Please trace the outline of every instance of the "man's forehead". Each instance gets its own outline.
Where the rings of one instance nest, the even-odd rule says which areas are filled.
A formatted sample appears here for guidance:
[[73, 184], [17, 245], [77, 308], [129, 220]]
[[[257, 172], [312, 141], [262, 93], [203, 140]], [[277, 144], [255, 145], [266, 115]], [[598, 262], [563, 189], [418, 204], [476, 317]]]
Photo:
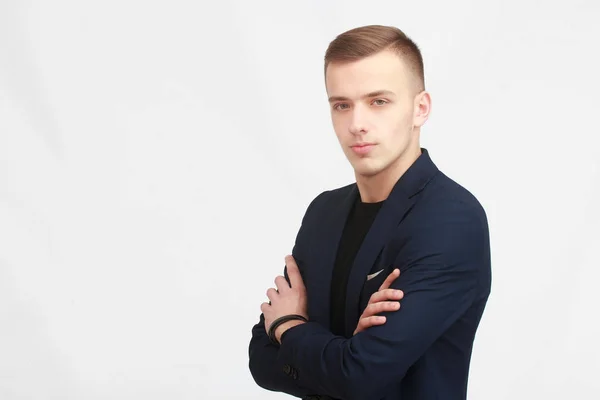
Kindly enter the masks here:
[[402, 75], [398, 74], [390, 76], [383, 74], [375, 74], [369, 77], [352, 76], [352, 77], [332, 76], [326, 80], [326, 89], [328, 97], [342, 97], [356, 99], [380, 96], [396, 96], [408, 89], [407, 82]]
[[329, 66], [327, 72], [325, 82], [328, 96], [354, 98], [361, 98], [373, 93], [385, 91], [387, 95], [397, 95], [409, 89], [411, 77], [409, 72], [404, 68], [400, 62], [383, 64], [379, 63], [361, 63], [362, 60], [356, 62], [343, 64], [334, 64]]

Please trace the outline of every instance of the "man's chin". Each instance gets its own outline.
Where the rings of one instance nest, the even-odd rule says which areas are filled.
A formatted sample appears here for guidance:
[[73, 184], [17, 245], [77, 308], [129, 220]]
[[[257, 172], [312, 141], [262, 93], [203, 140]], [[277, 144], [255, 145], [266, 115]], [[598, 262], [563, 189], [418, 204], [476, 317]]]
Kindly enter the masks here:
[[369, 178], [374, 176], [381, 172], [381, 168], [379, 166], [373, 165], [366, 165], [354, 164], [353, 167], [356, 176], [360, 176], [362, 177]]

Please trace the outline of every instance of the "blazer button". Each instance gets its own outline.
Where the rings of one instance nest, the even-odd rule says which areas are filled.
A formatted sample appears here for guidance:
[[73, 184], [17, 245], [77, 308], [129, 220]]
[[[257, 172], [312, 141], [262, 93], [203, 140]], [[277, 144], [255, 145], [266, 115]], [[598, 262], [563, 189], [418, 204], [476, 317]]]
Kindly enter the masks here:
[[291, 376], [292, 372], [292, 369], [289, 364], [288, 366], [287, 364], [283, 366], [283, 371], [286, 375]]

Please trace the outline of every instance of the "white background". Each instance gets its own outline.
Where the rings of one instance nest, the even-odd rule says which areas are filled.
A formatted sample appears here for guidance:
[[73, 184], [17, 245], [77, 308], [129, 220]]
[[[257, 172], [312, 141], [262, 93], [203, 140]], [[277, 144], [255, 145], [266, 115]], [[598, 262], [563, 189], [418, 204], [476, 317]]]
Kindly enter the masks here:
[[247, 368], [247, 347], [260, 305], [290, 250], [306, 206], [319, 192], [353, 182], [353, 175], [332, 131], [323, 79], [323, 54], [335, 35], [359, 25], [382, 24], [399, 26], [422, 47], [434, 110], [422, 133], [422, 142], [440, 169], [476, 194], [489, 215], [493, 255], [493, 289], [474, 347], [469, 389], [470, 399], [600, 399], [600, 356], [598, 312], [600, 195], [598, 16], [597, 1], [548, 2], [520, 1], [341, 2], [187, 1], [5, 1], [0, 1], [0, 399], [253, 399], [286, 398], [256, 387]]

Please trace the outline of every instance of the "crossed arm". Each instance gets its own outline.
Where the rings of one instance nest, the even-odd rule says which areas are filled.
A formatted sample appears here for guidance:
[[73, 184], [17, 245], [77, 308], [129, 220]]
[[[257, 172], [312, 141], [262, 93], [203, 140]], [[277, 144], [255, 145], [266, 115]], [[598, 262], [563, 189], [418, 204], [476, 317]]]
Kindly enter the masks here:
[[[294, 396], [303, 397], [311, 394], [320, 393], [317, 388], [310, 388], [311, 384], [305, 380], [298, 382], [298, 375], [293, 373], [291, 377], [285, 376], [288, 366], [280, 356], [279, 347], [271, 343], [266, 333], [264, 314], [261, 314], [259, 323], [252, 328], [252, 337], [249, 349], [251, 371], [256, 382], [265, 389], [287, 393]], [[395, 289], [390, 289], [391, 284], [401, 273], [396, 268], [385, 280], [377, 292], [372, 295], [368, 304], [360, 318], [354, 334], [359, 333], [371, 327], [385, 324], [385, 317], [378, 315], [383, 312], [389, 312], [398, 310], [400, 306], [399, 300], [403, 298], [403, 292]], [[286, 269], [284, 274], [289, 282]]]
[[[472, 306], [483, 293], [481, 283], [482, 269], [487, 263], [487, 227], [471, 213], [440, 213], [438, 218], [423, 224], [398, 255], [395, 265], [401, 268], [402, 274], [391, 286], [404, 292], [401, 311], [382, 313], [386, 318], [386, 324], [369, 328], [348, 339], [334, 335], [316, 322], [303, 323], [288, 330], [279, 348], [274, 346], [267, 352], [260, 353], [261, 360], [254, 359], [261, 364], [260, 371], [253, 372], [255, 377], [260, 376], [265, 387], [299, 396], [310, 394], [325, 394], [335, 398], [356, 399], [383, 397], [390, 386], [400, 381], [406, 372], [445, 331]], [[297, 372], [294, 380], [280, 371], [286, 365], [292, 366]], [[260, 324], [254, 327], [258, 336], [252, 340], [269, 340], [260, 330]], [[291, 277], [293, 291], [295, 277]]]

